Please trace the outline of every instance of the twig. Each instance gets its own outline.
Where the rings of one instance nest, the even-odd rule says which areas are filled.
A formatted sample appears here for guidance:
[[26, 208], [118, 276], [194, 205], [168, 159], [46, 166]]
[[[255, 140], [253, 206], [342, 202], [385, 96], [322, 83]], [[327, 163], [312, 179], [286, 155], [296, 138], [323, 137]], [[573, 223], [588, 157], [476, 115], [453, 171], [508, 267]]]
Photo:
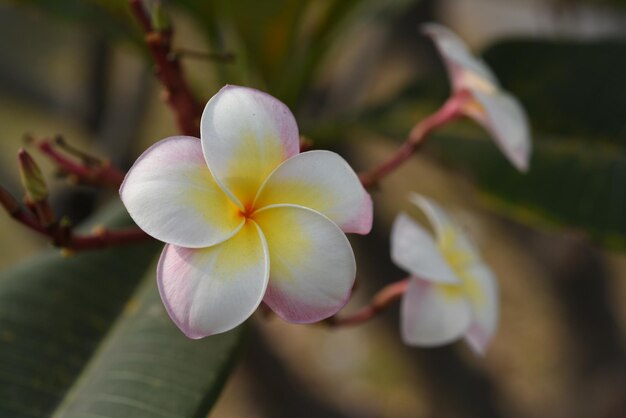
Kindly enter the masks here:
[[340, 317], [336, 316], [329, 318], [325, 321], [328, 325], [333, 327], [357, 325], [367, 321], [373, 318], [380, 313], [388, 308], [392, 303], [403, 295], [409, 282], [410, 276], [400, 281], [391, 284], [385, 287], [374, 296], [370, 304], [349, 315]]
[[[123, 181], [125, 174], [121, 171], [114, 167], [107, 161], [101, 161], [91, 156], [89, 156], [70, 147], [62, 141], [62, 147], [73, 150], [73, 153], [80, 153], [83, 164], [77, 162], [61, 153], [55, 148], [55, 144], [48, 139], [34, 141], [38, 149], [54, 162], [63, 173], [70, 174], [76, 177], [79, 182], [100, 186], [109, 186], [115, 188], [119, 188]], [[56, 141], [58, 146], [58, 138]]]
[[369, 188], [376, 186], [382, 178], [388, 175], [399, 167], [421, 146], [428, 135], [438, 128], [457, 119], [462, 116], [461, 109], [467, 98], [467, 93], [461, 92], [451, 97], [439, 110], [414, 126], [406, 140], [392, 156], [384, 162], [371, 170], [358, 174], [364, 187]]
[[145, 34], [145, 39], [156, 65], [157, 74], [165, 90], [165, 99], [175, 114], [178, 129], [183, 135], [199, 136], [199, 121], [203, 109], [192, 94], [184, 77], [178, 56], [172, 54], [171, 43], [173, 33], [171, 29], [157, 31], [153, 26], [141, 0], [130, 0], [129, 2], [132, 12]]
[[153, 239], [139, 228], [128, 228], [116, 230], [110, 230], [103, 228], [96, 229], [93, 234], [85, 235], [75, 235], [66, 222], [55, 222], [45, 227], [31, 212], [24, 209], [12, 195], [0, 185], [0, 204], [7, 212], [11, 217], [23, 225], [40, 234], [49, 238], [54, 246], [70, 250], [77, 251], [109, 247], [135, 243]]

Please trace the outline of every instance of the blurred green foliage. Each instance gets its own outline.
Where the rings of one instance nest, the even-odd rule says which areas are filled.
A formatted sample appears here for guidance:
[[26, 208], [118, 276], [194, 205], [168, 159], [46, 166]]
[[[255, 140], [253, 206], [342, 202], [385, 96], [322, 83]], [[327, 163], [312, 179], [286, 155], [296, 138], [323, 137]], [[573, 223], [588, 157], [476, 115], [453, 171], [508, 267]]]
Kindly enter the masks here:
[[626, 41], [577, 42], [511, 41], [500, 43], [487, 51], [484, 56], [505, 87], [516, 95], [524, 104], [535, 132], [534, 149], [529, 172], [525, 175], [517, 174], [498, 153], [494, 146], [481, 142], [449, 138], [437, 142], [442, 158], [456, 163], [472, 173], [477, 182], [491, 195], [498, 208], [528, 222], [546, 221], [583, 230], [597, 242], [614, 249], [626, 248], [626, 122], [623, 116], [626, 105], [626, 83], [622, 82], [626, 70]]
[[623, 113], [626, 108], [626, 84], [623, 79], [626, 72], [626, 42], [614, 40], [587, 42], [557, 42], [521, 40], [500, 43], [487, 50], [484, 56], [504, 86], [515, 94], [525, 104], [531, 123], [536, 131], [557, 134], [562, 138], [579, 137], [589, 141], [605, 141], [626, 147], [626, 120]]
[[[442, 161], [460, 169], [480, 186], [493, 209], [529, 224], [540, 226], [560, 226], [583, 231], [598, 243], [613, 249], [626, 249], [626, 119], [622, 116], [626, 105], [626, 84], [622, 81], [626, 70], [626, 42], [617, 41], [577, 42], [551, 42], [532, 40], [512, 40], [502, 42], [488, 49], [484, 56], [504, 86], [521, 100], [527, 110], [534, 133], [530, 170], [526, 175], [516, 172], [485, 133], [464, 126], [447, 135], [437, 135], [428, 141], [427, 148], [434, 150]], [[394, 136], [402, 136], [409, 128], [405, 121], [435, 109], [433, 97], [444, 100], [437, 83], [420, 82], [404, 90], [389, 102], [367, 112], [361, 119], [368, 126]]]
[[122, 39], [131, 40], [138, 44], [143, 41], [143, 38], [135, 28], [128, 6], [128, 0], [66, 0], [62, 1], [52, 0], [10, 0], [22, 6], [27, 5], [37, 7], [44, 11], [66, 19], [80, 21], [103, 33]]

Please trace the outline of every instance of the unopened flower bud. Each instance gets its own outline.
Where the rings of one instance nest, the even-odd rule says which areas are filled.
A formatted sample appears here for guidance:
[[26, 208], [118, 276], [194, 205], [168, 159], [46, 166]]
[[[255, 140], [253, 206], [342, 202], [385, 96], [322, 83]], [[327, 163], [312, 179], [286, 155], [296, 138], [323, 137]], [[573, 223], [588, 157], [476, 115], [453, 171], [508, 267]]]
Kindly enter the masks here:
[[18, 153], [18, 160], [21, 179], [28, 198], [32, 202], [38, 202], [47, 199], [48, 195], [47, 187], [42, 173], [40, 169], [29, 153], [22, 148]]

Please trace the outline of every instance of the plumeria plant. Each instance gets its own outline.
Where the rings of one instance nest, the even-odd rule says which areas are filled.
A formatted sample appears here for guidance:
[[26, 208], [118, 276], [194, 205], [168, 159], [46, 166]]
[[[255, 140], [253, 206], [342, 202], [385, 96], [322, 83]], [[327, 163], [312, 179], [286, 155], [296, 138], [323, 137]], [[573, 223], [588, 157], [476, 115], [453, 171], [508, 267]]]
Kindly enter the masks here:
[[165, 243], [155, 272], [158, 291], [171, 320], [189, 338], [198, 339], [232, 330], [246, 321], [263, 304], [285, 321], [301, 324], [321, 323], [334, 329], [366, 322], [397, 300], [401, 300], [401, 336], [405, 344], [424, 347], [444, 345], [463, 337], [474, 351], [484, 355], [496, 331], [499, 305], [496, 278], [468, 237], [434, 200], [414, 193], [409, 196], [430, 222], [434, 235], [406, 214], [399, 214], [391, 230], [391, 259], [410, 276], [383, 288], [368, 305], [348, 313], [342, 311], [353, 291], [358, 268], [346, 233], [369, 234], [375, 213], [369, 192], [406, 161], [434, 131], [466, 116], [483, 126], [506, 157], [519, 171], [528, 171], [531, 146], [528, 122], [519, 101], [502, 89], [493, 73], [482, 60], [472, 55], [462, 41], [447, 28], [433, 23], [423, 26], [423, 32], [432, 39], [446, 67], [452, 88], [450, 98], [433, 114], [416, 124], [396, 152], [388, 159], [358, 175], [340, 155], [326, 150], [301, 151], [301, 138], [296, 119], [288, 107], [268, 93], [249, 87], [226, 85], [201, 108], [190, 91], [177, 58], [171, 55], [171, 30], [157, 28], [140, 1], [131, 1], [132, 9], [144, 32], [181, 135], [162, 139], [144, 152], [126, 174], [109, 163], [74, 149], [61, 138], [30, 140], [74, 182], [119, 188], [120, 199], [138, 227], [118, 230], [99, 229], [87, 235], [77, 234], [67, 220], [52, 213], [45, 181], [33, 158], [23, 149], [18, 156], [26, 199], [25, 206], [0, 187], [0, 201], [11, 217], [48, 238], [67, 253], [129, 244], [154, 239]]

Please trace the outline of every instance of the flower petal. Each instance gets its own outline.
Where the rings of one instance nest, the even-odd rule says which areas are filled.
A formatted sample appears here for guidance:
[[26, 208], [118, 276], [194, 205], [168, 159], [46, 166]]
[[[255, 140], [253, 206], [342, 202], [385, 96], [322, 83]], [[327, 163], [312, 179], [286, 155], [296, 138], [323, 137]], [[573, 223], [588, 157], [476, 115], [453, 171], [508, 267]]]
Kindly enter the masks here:
[[480, 86], [486, 90], [498, 89], [499, 84], [497, 79], [489, 67], [485, 64], [483, 60], [473, 55], [467, 48], [464, 42], [454, 33], [444, 26], [433, 23], [422, 25], [422, 32], [427, 35], [432, 39], [441, 55], [455, 90], [459, 90], [471, 86], [478, 87]]
[[473, 244], [452, 221], [445, 212], [434, 201], [413, 192], [410, 197], [411, 201], [420, 207], [433, 225], [438, 237], [438, 245], [446, 258], [447, 262], [453, 267], [462, 284], [462, 288], [471, 308], [472, 322], [466, 336], [468, 343], [477, 353], [482, 354], [494, 333], [497, 325], [498, 313], [498, 295], [496, 279], [491, 271], [481, 259], [479, 253]]
[[494, 275], [486, 265], [478, 263], [467, 271], [467, 279], [464, 283], [464, 287], [473, 311], [474, 319], [465, 336], [466, 340], [472, 349], [477, 353], [483, 355], [496, 330], [499, 310], [497, 282]]
[[424, 213], [435, 230], [437, 245], [440, 251], [447, 252], [454, 252], [462, 255], [470, 262], [479, 259], [479, 254], [475, 247], [469, 239], [451, 219], [443, 209], [431, 199], [417, 193], [410, 193], [409, 200], [420, 208]]
[[463, 294], [460, 286], [454, 285], [441, 285], [414, 278], [409, 284], [401, 302], [401, 331], [404, 344], [429, 347], [446, 344], [460, 338], [467, 330], [470, 324], [471, 314], [469, 305]]
[[450, 267], [436, 246], [434, 241], [430, 234], [417, 223], [404, 213], [400, 213], [396, 218], [393, 224], [391, 234], [391, 257], [395, 264], [406, 270], [411, 274], [426, 280], [442, 283], [458, 284], [460, 281]]
[[528, 119], [522, 106], [515, 97], [507, 93], [500, 91], [494, 94], [487, 94], [475, 88], [472, 92], [474, 98], [482, 107], [483, 112], [471, 112], [468, 116], [472, 117], [486, 129], [493, 137], [500, 150], [519, 171], [524, 172], [528, 170], [530, 154], [532, 146]]
[[157, 280], [161, 297], [172, 320], [188, 337], [196, 339], [230, 330], [245, 321], [256, 309], [261, 302], [267, 286], [269, 274], [269, 257], [265, 241], [257, 225], [253, 222], [248, 222], [233, 238], [209, 248], [193, 249], [167, 245], [162, 253], [157, 270]]
[[158, 240], [181, 246], [197, 248], [216, 244], [232, 236], [244, 221], [238, 209], [219, 187], [212, 176], [203, 157], [200, 141], [196, 138], [179, 136], [168, 138], [157, 143], [143, 153], [129, 171], [120, 189], [120, 195], [130, 215], [139, 227]]
[[345, 305], [350, 295], [355, 278], [356, 267], [353, 253], [349, 242], [337, 225], [322, 215], [310, 209], [293, 205], [275, 205], [260, 210], [253, 215], [254, 220], [259, 224], [267, 241], [270, 255], [270, 280], [264, 300], [278, 315], [289, 322], [302, 323], [317, 322], [334, 314]]
[[353, 170], [343, 158], [337, 154], [329, 151], [310, 151], [295, 156], [285, 161], [271, 174], [259, 192], [254, 206], [258, 208], [274, 204], [294, 204], [310, 208], [325, 215], [339, 226], [345, 232], [351, 232], [365, 234], [370, 232], [372, 225], [372, 201]]
[[237, 198], [243, 208], [251, 204], [259, 188], [269, 174], [283, 161], [299, 152], [299, 135], [296, 122], [291, 112], [282, 102], [267, 94], [254, 89], [235, 86], [226, 86], [210, 99], [205, 108], [201, 121], [201, 131], [202, 145], [205, 157], [211, 171], [221, 186]]

